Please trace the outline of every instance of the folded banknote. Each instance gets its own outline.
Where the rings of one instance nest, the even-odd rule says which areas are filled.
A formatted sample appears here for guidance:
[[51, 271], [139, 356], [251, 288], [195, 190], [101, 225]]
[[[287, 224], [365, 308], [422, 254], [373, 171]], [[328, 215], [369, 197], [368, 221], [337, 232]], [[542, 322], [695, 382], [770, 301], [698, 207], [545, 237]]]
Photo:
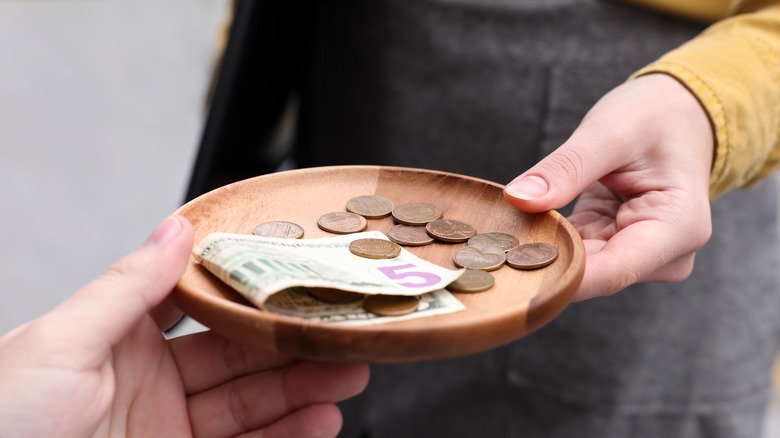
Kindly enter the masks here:
[[390, 259], [372, 259], [357, 256], [349, 251], [351, 241], [366, 238], [388, 239], [379, 231], [370, 231], [325, 238], [309, 239], [286, 239], [224, 233], [210, 233], [193, 248], [193, 255], [201, 265], [260, 308], [273, 293], [296, 286], [332, 288], [372, 295], [378, 294], [387, 295], [417, 296], [444, 288], [463, 274], [464, 269], [450, 270], [424, 260], [403, 249], [398, 256]]

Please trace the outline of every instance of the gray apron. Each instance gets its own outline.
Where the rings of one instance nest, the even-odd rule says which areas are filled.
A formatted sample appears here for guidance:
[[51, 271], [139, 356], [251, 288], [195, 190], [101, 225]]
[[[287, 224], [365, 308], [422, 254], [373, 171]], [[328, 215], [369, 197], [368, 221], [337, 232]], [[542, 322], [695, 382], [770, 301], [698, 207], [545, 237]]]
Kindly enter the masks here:
[[[770, 369], [780, 338], [780, 291], [778, 287], [778, 225], [775, 184], [771, 179], [750, 190], [733, 192], [713, 203], [714, 237], [698, 255], [693, 277], [680, 284], [639, 284], [613, 297], [572, 304], [555, 321], [526, 338], [496, 350], [459, 359], [415, 364], [373, 366], [370, 385], [363, 395], [344, 404], [344, 437], [759, 437], [770, 385]], [[302, 93], [302, 114], [296, 160], [299, 166], [338, 164], [385, 164], [440, 169], [506, 183], [562, 143], [599, 97], [626, 79], [630, 73], [697, 34], [703, 26], [628, 5], [590, 0], [348, 0], [319, 3], [311, 68]]]

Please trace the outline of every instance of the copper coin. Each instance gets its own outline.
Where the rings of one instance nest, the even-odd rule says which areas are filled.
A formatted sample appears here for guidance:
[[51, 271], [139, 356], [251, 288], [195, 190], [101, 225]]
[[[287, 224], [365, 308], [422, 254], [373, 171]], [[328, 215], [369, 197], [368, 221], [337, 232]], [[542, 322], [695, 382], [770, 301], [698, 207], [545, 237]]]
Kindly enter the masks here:
[[468, 241], [468, 245], [472, 245], [481, 244], [494, 246], [502, 248], [504, 251], [508, 251], [518, 245], [519, 243], [518, 239], [511, 235], [506, 233], [496, 232], [489, 232], [487, 233], [481, 233], [471, 237]]
[[421, 246], [433, 243], [434, 239], [429, 235], [424, 226], [411, 226], [402, 224], [398, 224], [389, 230], [387, 235], [392, 241], [401, 245], [412, 246]]
[[363, 231], [367, 226], [367, 222], [364, 217], [350, 212], [332, 212], [321, 216], [317, 221], [318, 226], [322, 229], [326, 231], [338, 234], [346, 234]]
[[285, 221], [274, 221], [261, 224], [253, 228], [253, 234], [258, 236], [267, 237], [301, 239], [304, 234], [304, 229], [300, 226], [294, 223]]
[[464, 242], [476, 234], [476, 229], [472, 226], [463, 222], [453, 219], [439, 219], [426, 224], [426, 231], [433, 237], [441, 241], [457, 243], [460, 242]]
[[492, 274], [483, 270], [475, 269], [466, 269], [462, 276], [453, 282], [449, 284], [446, 288], [451, 291], [465, 293], [473, 293], [485, 291], [493, 287], [495, 283], [495, 280]]
[[392, 214], [395, 220], [402, 224], [416, 226], [424, 225], [441, 217], [442, 215], [442, 211], [434, 205], [429, 203], [407, 203], [394, 207]]
[[555, 261], [558, 254], [557, 249], [554, 245], [546, 243], [529, 243], [517, 247], [511, 250], [507, 254], [507, 264], [512, 267], [518, 269], [537, 269], [548, 265]]
[[453, 258], [454, 263], [460, 267], [472, 269], [478, 269], [487, 271], [491, 271], [500, 268], [506, 262], [506, 254], [502, 248], [486, 245], [471, 245], [463, 248], [456, 252]]
[[367, 311], [374, 314], [382, 316], [399, 316], [409, 314], [415, 312], [418, 308], [420, 300], [418, 296], [404, 296], [382, 295], [369, 295], [363, 302], [363, 308]]
[[376, 219], [385, 217], [390, 215], [394, 208], [393, 202], [386, 198], [376, 195], [364, 195], [351, 198], [347, 203], [346, 208], [349, 211], [370, 219]]
[[365, 294], [354, 292], [340, 290], [338, 289], [313, 287], [309, 289], [309, 293], [315, 298], [328, 303], [339, 304], [355, 302], [363, 298]]
[[391, 241], [377, 238], [365, 238], [352, 241], [349, 246], [349, 250], [354, 254], [365, 258], [376, 259], [387, 259], [396, 257], [400, 254], [401, 248], [399, 245]]

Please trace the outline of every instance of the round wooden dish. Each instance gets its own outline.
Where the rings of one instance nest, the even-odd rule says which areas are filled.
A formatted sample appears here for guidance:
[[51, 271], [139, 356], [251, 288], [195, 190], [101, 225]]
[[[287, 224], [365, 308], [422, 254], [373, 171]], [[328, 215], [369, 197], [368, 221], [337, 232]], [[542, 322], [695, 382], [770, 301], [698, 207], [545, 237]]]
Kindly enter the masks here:
[[[453, 293], [468, 309], [457, 313], [379, 325], [352, 327], [307, 322], [301, 319], [259, 310], [192, 260], [172, 295], [175, 303], [191, 317], [223, 336], [294, 356], [327, 360], [396, 363], [450, 358], [487, 350], [519, 339], [547, 323], [563, 310], [579, 285], [584, 271], [585, 254], [581, 239], [571, 224], [556, 211], [538, 214], [519, 212], [503, 199], [503, 186], [484, 180], [443, 172], [407, 168], [372, 166], [338, 166], [294, 170], [261, 176], [225, 186], [198, 197], [180, 208], [177, 213], [189, 219], [194, 226], [196, 242], [212, 231], [251, 234], [254, 227], [266, 221], [283, 220], [297, 223], [305, 229], [305, 238], [334, 236], [317, 228], [317, 218], [324, 213], [344, 210], [348, 200], [357, 195], [378, 194], [392, 200], [396, 205], [408, 202], [431, 202], [442, 210], [445, 218], [457, 219], [475, 226], [478, 232], [498, 231], [514, 234], [521, 242], [547, 242], [558, 246], [559, 257], [553, 264], [539, 270], [523, 271], [505, 266], [493, 272], [496, 284], [491, 290], [474, 294]], [[463, 244], [434, 243], [425, 247], [405, 247], [417, 256], [450, 269], [456, 269], [451, 257]], [[394, 224], [391, 217], [368, 221], [368, 230], [388, 231]]]

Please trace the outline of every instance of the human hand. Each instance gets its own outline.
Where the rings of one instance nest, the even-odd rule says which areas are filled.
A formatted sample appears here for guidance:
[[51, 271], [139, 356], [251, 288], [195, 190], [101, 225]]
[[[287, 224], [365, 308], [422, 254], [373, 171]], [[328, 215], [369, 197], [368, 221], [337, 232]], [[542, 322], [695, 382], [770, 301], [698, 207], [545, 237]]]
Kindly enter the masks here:
[[207, 331], [166, 341], [148, 312], [164, 300], [184, 270], [193, 244], [193, 229], [185, 219], [173, 216], [162, 222], [141, 248], [117, 262], [103, 275], [83, 288], [51, 312], [9, 333], [0, 339], [0, 437], [165, 436], [220, 436], [307, 437], [336, 436], [341, 425], [341, 414], [333, 403], [359, 393], [367, 384], [368, 368], [364, 365], [332, 364], [301, 361], [241, 345]]
[[574, 301], [613, 294], [637, 282], [672, 282], [685, 280], [692, 271], [696, 251], [709, 240], [712, 228], [708, 193], [710, 172], [714, 148], [714, 138], [708, 117], [694, 96], [678, 80], [663, 74], [651, 74], [628, 81], [609, 92], [591, 109], [568, 140], [555, 151], [507, 185], [504, 197], [518, 209], [529, 212], [539, 212], [563, 207], [580, 194], [569, 220], [582, 236], [587, 254], [584, 278], [575, 296]]

